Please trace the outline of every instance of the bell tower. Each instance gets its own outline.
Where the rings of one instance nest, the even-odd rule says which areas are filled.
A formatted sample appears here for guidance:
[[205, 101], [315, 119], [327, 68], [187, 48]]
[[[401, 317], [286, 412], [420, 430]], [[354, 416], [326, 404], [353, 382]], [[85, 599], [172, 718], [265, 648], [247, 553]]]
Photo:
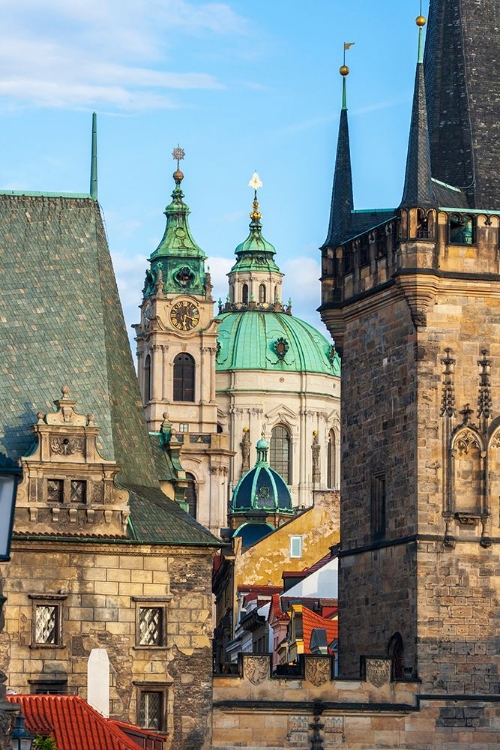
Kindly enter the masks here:
[[[342, 432], [341, 543], [339, 575], [340, 673], [347, 678], [359, 676], [365, 656], [391, 656], [394, 679], [419, 678], [423, 693], [486, 696], [500, 691], [498, 634], [500, 543], [499, 499], [500, 493], [500, 348], [497, 342], [500, 316], [500, 270], [498, 258], [500, 215], [494, 189], [494, 174], [489, 182], [484, 159], [475, 160], [476, 186], [489, 184], [491, 192], [472, 199], [464, 184], [444, 184], [442, 171], [435, 177], [436, 153], [431, 146], [437, 137], [428, 113], [422, 37], [425, 18], [418, 16], [419, 47], [404, 189], [400, 206], [389, 211], [378, 209], [338, 221], [323, 248], [322, 316], [342, 354]], [[432, 35], [428, 44], [426, 62], [444, 70], [459, 64], [444, 41], [447, 32], [466, 35], [469, 47], [480, 44], [481, 13], [476, 2], [447, 3], [431, 1]], [[457, 11], [451, 25], [442, 26], [451, 5]], [[455, 159], [468, 159], [466, 152], [455, 149]], [[500, 2], [487, 3], [497, 15]]]
[[172, 153], [178, 167], [172, 175], [175, 183], [171, 203], [165, 208], [166, 228], [160, 244], [150, 257], [150, 267], [147, 271], [141, 307], [141, 322], [134, 326], [136, 333], [139, 381], [149, 432], [160, 433], [165, 422], [171, 424], [172, 440], [182, 443], [181, 462], [189, 483], [187, 502], [197, 519], [215, 533], [226, 525], [227, 502], [228, 436], [219, 433], [215, 395], [215, 360], [217, 349], [217, 323], [214, 319], [211, 279], [205, 267], [206, 255], [193, 239], [188, 222], [189, 211], [181, 186], [184, 176], [179, 167], [185, 151], [177, 146]]

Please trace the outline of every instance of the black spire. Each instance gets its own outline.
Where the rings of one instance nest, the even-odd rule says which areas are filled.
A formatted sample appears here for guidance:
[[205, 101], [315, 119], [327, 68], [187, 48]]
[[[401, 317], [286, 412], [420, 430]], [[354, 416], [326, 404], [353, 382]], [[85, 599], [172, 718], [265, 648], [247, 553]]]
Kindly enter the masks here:
[[435, 201], [432, 180], [430, 149], [426, 97], [425, 80], [422, 53], [422, 29], [426, 19], [422, 15], [416, 19], [419, 26], [419, 54], [416, 72], [413, 104], [409, 140], [404, 189], [400, 207], [425, 207], [435, 205]]
[[500, 173], [497, 168], [500, 157], [500, 119], [497, 114], [500, 103], [500, 56], [498, 52], [498, 29], [500, 25], [500, 0], [481, 2], [474, 0], [431, 0], [425, 55], [425, 69], [433, 177], [463, 190], [472, 208], [500, 210]]
[[343, 80], [343, 100], [340, 118], [336, 161], [332, 193], [330, 219], [327, 239], [322, 247], [334, 247], [347, 238], [351, 220], [351, 213], [354, 206], [348, 120], [346, 98], [346, 76], [350, 70], [344, 64], [340, 70]]

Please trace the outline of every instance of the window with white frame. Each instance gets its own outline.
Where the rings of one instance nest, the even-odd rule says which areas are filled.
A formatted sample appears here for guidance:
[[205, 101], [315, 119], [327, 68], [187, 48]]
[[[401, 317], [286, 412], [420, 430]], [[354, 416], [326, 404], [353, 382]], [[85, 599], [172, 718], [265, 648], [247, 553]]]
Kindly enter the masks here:
[[290, 536], [290, 558], [302, 558], [302, 536]]

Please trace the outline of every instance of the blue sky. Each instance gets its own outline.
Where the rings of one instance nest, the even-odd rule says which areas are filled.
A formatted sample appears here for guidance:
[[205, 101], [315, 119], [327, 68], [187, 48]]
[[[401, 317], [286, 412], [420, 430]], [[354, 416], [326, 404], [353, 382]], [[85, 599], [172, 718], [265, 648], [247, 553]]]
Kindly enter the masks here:
[[260, 197], [264, 235], [277, 249], [276, 260], [285, 274], [283, 298], [292, 297], [295, 314], [322, 328], [316, 309], [320, 300], [318, 248], [326, 237], [341, 96], [340, 66], [345, 42], [356, 42], [348, 53], [348, 97], [356, 208], [394, 207], [401, 198], [417, 47], [417, 0], [348, 0], [267, 0], [206, 2], [199, 0], [26, 0], [3, 0], [0, 33], [0, 133], [3, 141], [0, 188], [64, 192], [88, 192], [91, 112], [98, 112], [99, 194], [128, 327], [137, 321], [146, 260], [161, 239], [165, 220], [162, 213], [173, 188], [171, 149], [179, 143], [186, 151], [184, 188], [194, 237], [210, 258], [216, 298], [227, 294], [226, 278], [236, 245], [246, 237], [253, 194], [247, 183], [255, 169], [263, 181]]

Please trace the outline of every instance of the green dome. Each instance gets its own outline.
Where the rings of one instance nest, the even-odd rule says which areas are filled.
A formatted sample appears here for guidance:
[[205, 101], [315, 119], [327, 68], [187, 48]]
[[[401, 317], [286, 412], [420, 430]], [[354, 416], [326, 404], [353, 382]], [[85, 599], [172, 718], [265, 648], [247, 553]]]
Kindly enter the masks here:
[[240, 312], [229, 312], [220, 314], [217, 318], [219, 322], [218, 337], [219, 346], [216, 362], [217, 372], [232, 370], [272, 370], [282, 372], [306, 372], [326, 374], [340, 377], [340, 359], [329, 341], [311, 325], [286, 313], [247, 310]]
[[268, 442], [262, 439], [257, 443], [257, 461], [254, 467], [242, 477], [233, 492], [230, 508], [230, 514], [246, 514], [256, 511], [270, 513], [281, 513], [293, 515], [294, 511], [290, 491], [281, 475], [272, 469], [267, 461]]

